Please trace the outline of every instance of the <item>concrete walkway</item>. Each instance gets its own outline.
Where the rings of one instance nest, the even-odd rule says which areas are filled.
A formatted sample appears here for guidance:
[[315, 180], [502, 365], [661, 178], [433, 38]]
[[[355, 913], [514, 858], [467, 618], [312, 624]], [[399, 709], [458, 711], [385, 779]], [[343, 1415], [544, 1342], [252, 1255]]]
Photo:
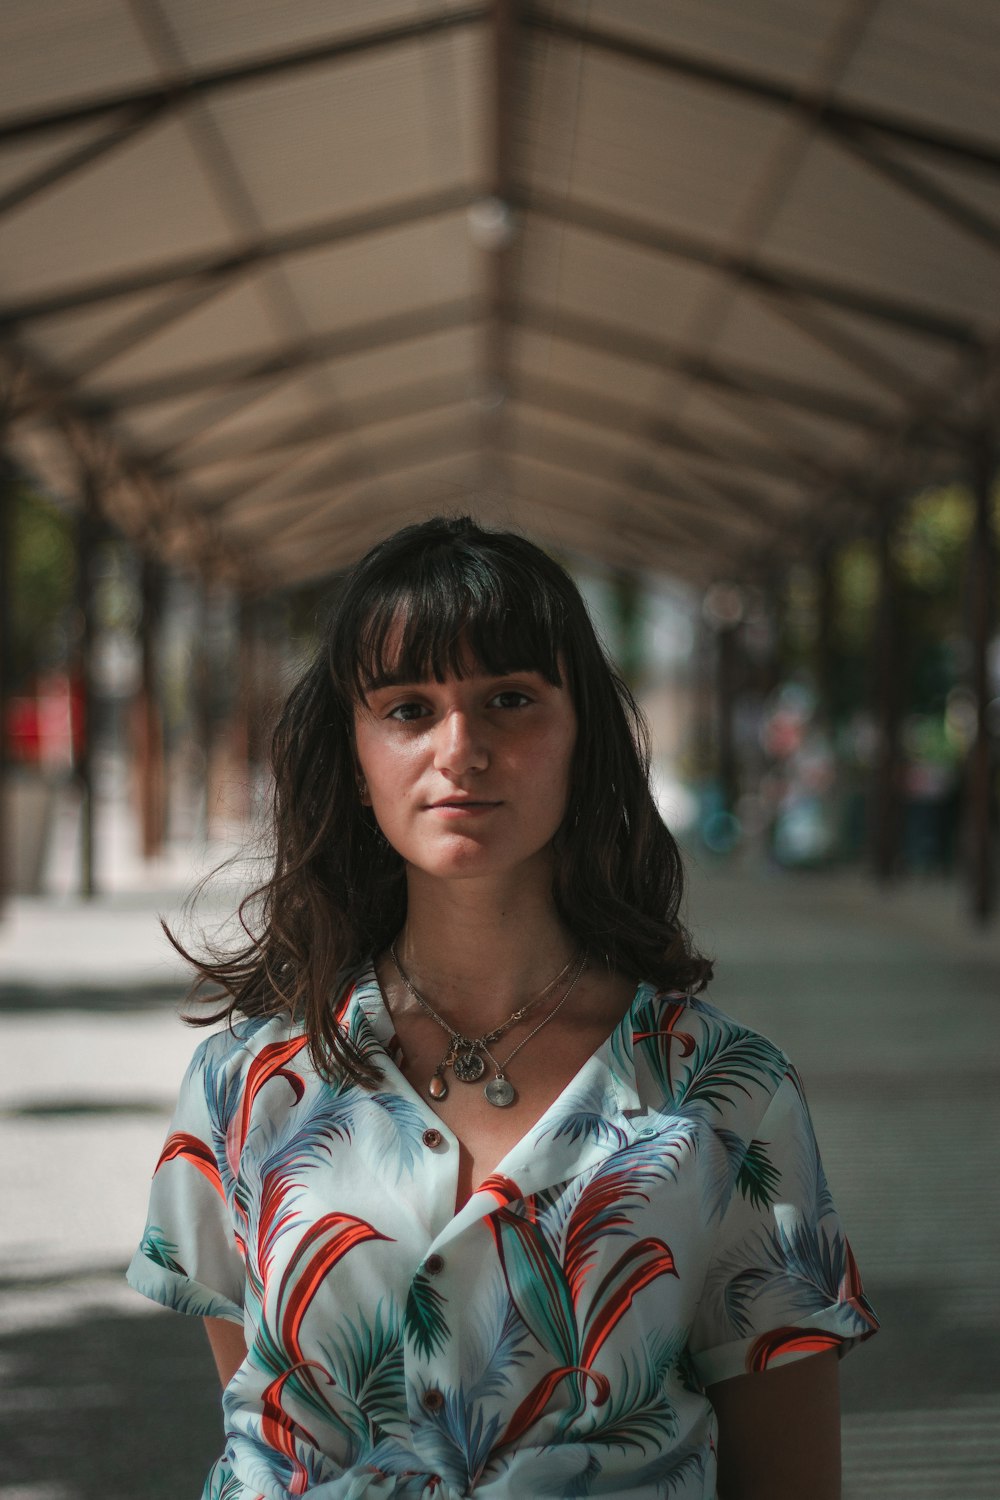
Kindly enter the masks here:
[[[995, 1064], [1000, 1053], [1000, 928], [983, 936], [969, 929], [949, 889], [921, 885], [885, 897], [854, 876], [778, 876], [762, 870], [703, 865], [692, 870], [689, 911], [698, 939], [719, 961], [715, 1001], [769, 1034], [792, 1055], [805, 1079], [831, 1182], [884, 1332], [845, 1362], [845, 1500], [995, 1500], [1000, 1494], [1000, 1313], [997, 1268], [1000, 1223], [995, 1166], [1000, 1116]], [[0, 1406], [0, 1500], [192, 1500], [219, 1445], [216, 1385], [200, 1329], [189, 1321], [154, 1309], [126, 1289], [120, 1276], [143, 1224], [149, 1172], [163, 1138], [172, 1096], [196, 1037], [174, 1015], [185, 975], [158, 928], [156, 913], [174, 917], [195, 868], [178, 852], [145, 874], [120, 861], [112, 895], [89, 905], [69, 899], [15, 902], [0, 927], [0, 1286], [0, 1365], [6, 1394]]]

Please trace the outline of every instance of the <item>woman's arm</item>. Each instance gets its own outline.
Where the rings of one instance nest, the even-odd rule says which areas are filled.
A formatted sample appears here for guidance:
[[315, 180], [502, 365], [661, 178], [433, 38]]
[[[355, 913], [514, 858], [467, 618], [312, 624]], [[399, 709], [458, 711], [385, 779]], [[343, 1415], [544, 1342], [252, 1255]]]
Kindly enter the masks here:
[[204, 1317], [204, 1323], [222, 1386], [226, 1387], [247, 1356], [247, 1348], [243, 1330], [241, 1326], [225, 1318]]
[[764, 1372], [736, 1377], [710, 1387], [707, 1393], [717, 1413], [719, 1428], [718, 1500], [840, 1500], [840, 1414], [837, 1351], [829, 1350]]

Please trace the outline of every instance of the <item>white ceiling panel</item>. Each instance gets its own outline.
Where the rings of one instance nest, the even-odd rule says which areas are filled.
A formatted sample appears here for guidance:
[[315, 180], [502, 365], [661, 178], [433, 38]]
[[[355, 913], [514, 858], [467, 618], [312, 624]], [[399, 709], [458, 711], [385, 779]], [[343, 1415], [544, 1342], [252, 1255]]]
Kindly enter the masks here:
[[118, 0], [6, 0], [0, 10], [0, 120], [21, 113], [35, 113], [71, 101], [84, 101], [143, 85], [155, 77], [154, 63], [132, 8]]
[[444, 186], [483, 179], [483, 158], [474, 106], [481, 86], [482, 46], [475, 33], [461, 33], [354, 58], [348, 66], [299, 72], [224, 92], [211, 101], [211, 113], [264, 227], [272, 229], [315, 220], [319, 205], [344, 215]]
[[0, 278], [5, 300], [54, 290], [100, 273], [104, 278], [126, 273], [138, 264], [159, 262], [172, 255], [224, 248], [231, 234], [230, 224], [183, 124], [176, 121], [159, 125], [127, 141], [120, 148], [5, 217], [0, 248]]
[[[79, 435], [117, 471], [116, 446], [128, 469], [107, 505], [121, 526], [136, 525], [158, 484], [174, 508], [173, 551], [210, 559], [212, 534], [199, 519], [217, 505], [233, 565], [273, 580], [316, 576], [400, 518], [473, 503], [495, 517], [536, 512], [567, 544], [674, 560], [689, 571], [754, 569], [775, 545], [804, 554], [852, 516], [830, 498], [855, 494], [863, 516], [873, 491], [968, 469], [973, 431], [989, 419], [983, 358], [1000, 346], [1000, 20], [995, 1], [847, 0], [553, 0], [541, 14], [515, 7], [508, 32], [491, 9], [411, 0], [275, 5], [269, 0], [174, 0], [157, 10], [116, 0], [15, 0], [0, 13], [0, 374], [15, 393], [15, 455], [50, 484], [79, 487]], [[491, 213], [473, 200], [496, 194], [511, 206]]]

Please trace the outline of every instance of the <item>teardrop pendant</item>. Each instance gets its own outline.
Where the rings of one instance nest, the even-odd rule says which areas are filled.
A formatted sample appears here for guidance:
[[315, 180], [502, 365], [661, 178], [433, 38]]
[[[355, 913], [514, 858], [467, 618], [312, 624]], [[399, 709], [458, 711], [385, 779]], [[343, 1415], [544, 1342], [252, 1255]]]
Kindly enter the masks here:
[[447, 1097], [448, 1091], [448, 1085], [444, 1078], [436, 1072], [428, 1084], [428, 1093], [431, 1098], [440, 1101]]

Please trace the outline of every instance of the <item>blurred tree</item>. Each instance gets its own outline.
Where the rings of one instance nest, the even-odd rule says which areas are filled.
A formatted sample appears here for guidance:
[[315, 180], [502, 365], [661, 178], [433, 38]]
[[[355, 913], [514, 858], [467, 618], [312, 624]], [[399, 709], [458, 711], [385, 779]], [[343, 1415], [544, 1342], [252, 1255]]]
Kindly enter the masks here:
[[71, 520], [43, 498], [25, 481], [14, 481], [12, 609], [12, 661], [15, 692], [40, 673], [65, 660], [68, 618], [73, 604], [74, 556]]

